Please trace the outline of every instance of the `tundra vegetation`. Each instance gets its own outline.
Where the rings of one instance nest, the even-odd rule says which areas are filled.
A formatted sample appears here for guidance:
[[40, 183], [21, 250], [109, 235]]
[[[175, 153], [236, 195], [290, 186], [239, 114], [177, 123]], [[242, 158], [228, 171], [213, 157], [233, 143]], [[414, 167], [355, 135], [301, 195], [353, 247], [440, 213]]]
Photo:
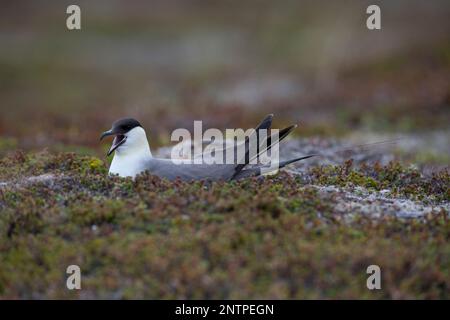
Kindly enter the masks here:
[[[307, 184], [300, 177], [286, 173], [230, 183], [169, 182], [144, 173], [135, 180], [106, 177], [107, 167], [101, 159], [69, 153], [49, 153], [27, 154], [16, 152], [1, 159], [1, 178], [9, 183], [0, 188], [0, 260], [0, 290], [2, 297], [41, 298], [231, 298], [448, 298], [449, 281], [448, 270], [450, 255], [450, 223], [447, 211], [443, 209], [412, 219], [386, 215], [375, 218], [370, 215], [336, 210], [337, 202], [333, 194], [322, 194], [312, 185], [360, 186], [377, 190], [391, 186], [403, 197], [437, 202], [449, 201], [449, 173], [445, 170], [428, 178], [397, 163], [353, 169], [349, 162], [342, 166], [315, 167], [310, 172], [312, 181]], [[71, 264], [80, 265], [82, 272], [82, 291], [68, 291], [65, 286], [65, 268]], [[375, 292], [367, 290], [365, 269], [372, 264], [381, 265], [384, 288]]]

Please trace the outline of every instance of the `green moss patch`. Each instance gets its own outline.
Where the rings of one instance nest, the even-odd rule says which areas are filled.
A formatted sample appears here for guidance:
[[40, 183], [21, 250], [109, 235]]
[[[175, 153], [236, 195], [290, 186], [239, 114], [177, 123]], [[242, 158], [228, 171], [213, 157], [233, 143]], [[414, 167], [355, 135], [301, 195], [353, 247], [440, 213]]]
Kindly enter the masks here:
[[421, 200], [428, 203], [446, 201], [450, 201], [450, 175], [448, 169], [433, 173], [431, 177], [425, 177], [416, 169], [412, 167], [404, 167], [398, 162], [391, 162], [387, 165], [383, 166], [377, 163], [373, 166], [363, 165], [357, 168], [352, 168], [352, 161], [350, 160], [343, 165], [339, 166], [324, 166], [311, 169], [311, 174], [315, 183], [326, 185], [335, 185], [343, 187], [350, 186], [359, 186], [379, 191], [385, 189], [391, 190], [394, 194], [398, 194], [409, 198]]

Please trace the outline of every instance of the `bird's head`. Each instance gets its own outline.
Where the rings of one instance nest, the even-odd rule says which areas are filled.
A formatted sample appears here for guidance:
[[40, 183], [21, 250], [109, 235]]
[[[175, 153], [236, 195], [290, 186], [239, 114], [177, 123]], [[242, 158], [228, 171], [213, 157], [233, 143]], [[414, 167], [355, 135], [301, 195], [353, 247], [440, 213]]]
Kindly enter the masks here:
[[148, 144], [145, 131], [141, 125], [138, 121], [132, 118], [123, 118], [125, 119], [120, 119], [114, 122], [111, 129], [102, 133], [100, 140], [108, 136], [115, 136], [112, 145], [107, 154], [107, 156], [111, 155], [114, 151], [122, 153], [128, 151], [132, 151], [136, 149], [148, 148]]

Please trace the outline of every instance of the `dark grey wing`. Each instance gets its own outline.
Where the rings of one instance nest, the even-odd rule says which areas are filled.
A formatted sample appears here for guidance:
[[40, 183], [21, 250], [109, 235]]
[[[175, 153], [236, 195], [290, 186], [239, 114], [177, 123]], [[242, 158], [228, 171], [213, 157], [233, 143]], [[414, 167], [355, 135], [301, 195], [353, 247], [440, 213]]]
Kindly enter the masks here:
[[[249, 142], [251, 138], [255, 138], [258, 146], [262, 143], [259, 140], [258, 130], [269, 130], [271, 127], [273, 119], [273, 114], [269, 114], [255, 127], [250, 135], [246, 137], [244, 141], [237, 143], [234, 141], [224, 141], [217, 144], [216, 152], [220, 152], [223, 156], [223, 160], [226, 161], [226, 156], [231, 148], [235, 149], [230, 153], [234, 155], [234, 161], [237, 165], [238, 161], [243, 159], [237, 159], [238, 153], [238, 149], [244, 147], [244, 160], [238, 162], [240, 163], [245, 161], [245, 163], [249, 163], [249, 152], [250, 154]], [[240, 171], [246, 164], [241, 164], [236, 167], [236, 171]], [[203, 154], [198, 157], [208, 157], [212, 155], [207, 154]], [[232, 143], [232, 146], [229, 146], [228, 143]], [[207, 140], [204, 142], [208, 144]]]
[[293, 129], [297, 128], [297, 125], [292, 125], [279, 131], [277, 140], [274, 134], [266, 138], [264, 144], [260, 141], [258, 141], [258, 153], [250, 159], [248, 151], [247, 151], [244, 164], [238, 164], [235, 169], [235, 173], [232, 179], [235, 179], [246, 166], [253, 160], [258, 157], [264, 152], [271, 150], [272, 147], [277, 144], [281, 141], [291, 133]]
[[203, 164], [186, 163], [175, 164], [172, 160], [168, 159], [150, 158], [145, 165], [146, 170], [152, 174], [162, 178], [165, 178], [169, 180], [174, 180], [178, 178], [185, 181], [199, 180], [222, 181], [230, 180], [234, 173], [235, 164]]

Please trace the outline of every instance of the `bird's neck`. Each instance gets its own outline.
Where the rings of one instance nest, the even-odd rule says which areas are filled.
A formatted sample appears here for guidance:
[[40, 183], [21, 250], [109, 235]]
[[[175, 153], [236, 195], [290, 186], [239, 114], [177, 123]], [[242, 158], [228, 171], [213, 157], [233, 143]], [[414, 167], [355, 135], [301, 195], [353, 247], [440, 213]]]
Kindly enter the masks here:
[[133, 137], [133, 143], [127, 145], [126, 143], [122, 146], [118, 148], [115, 152], [110, 168], [109, 173], [112, 174], [117, 174], [122, 177], [127, 177], [129, 176], [134, 177], [145, 170], [145, 165], [152, 156], [149, 145], [145, 135], [137, 137]]
[[125, 158], [123, 159], [131, 160], [135, 158], [145, 158], [152, 157], [152, 154], [149, 145], [147, 141], [144, 142], [146, 143], [143, 142], [137, 146], [127, 146], [127, 148], [120, 148], [116, 150], [114, 157]]

